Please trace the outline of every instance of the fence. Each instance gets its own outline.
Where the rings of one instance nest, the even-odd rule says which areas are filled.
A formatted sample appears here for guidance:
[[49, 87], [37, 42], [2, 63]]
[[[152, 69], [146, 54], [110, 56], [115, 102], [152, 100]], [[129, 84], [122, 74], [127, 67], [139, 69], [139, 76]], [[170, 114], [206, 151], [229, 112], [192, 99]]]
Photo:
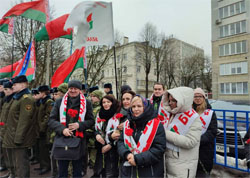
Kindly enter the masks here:
[[[243, 161], [240, 160], [244, 158], [244, 146], [245, 144], [243, 140], [245, 134], [248, 129], [249, 129], [250, 125], [249, 126], [250, 111], [227, 110], [223, 110], [213, 109], [216, 113], [218, 122], [218, 132], [217, 137], [215, 141], [215, 153], [214, 160], [215, 164], [216, 164], [227, 167], [250, 173], [250, 170], [246, 167], [242, 165], [241, 165]], [[224, 155], [224, 160], [219, 160], [218, 154], [219, 155], [220, 153], [223, 157]], [[216, 151], [217, 153], [217, 158], [216, 155]], [[238, 158], [240, 157], [241, 159]]]

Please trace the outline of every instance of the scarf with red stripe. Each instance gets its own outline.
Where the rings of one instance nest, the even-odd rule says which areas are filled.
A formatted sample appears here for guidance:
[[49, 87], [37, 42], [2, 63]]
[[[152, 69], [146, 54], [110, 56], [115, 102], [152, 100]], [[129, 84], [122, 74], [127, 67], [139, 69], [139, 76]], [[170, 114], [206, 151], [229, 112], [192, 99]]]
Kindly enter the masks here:
[[[129, 120], [125, 121], [124, 126], [123, 133], [124, 131], [124, 143], [127, 148], [134, 154], [138, 154], [149, 150], [151, 146], [155, 136], [160, 122], [158, 119], [154, 118], [155, 119], [150, 120], [146, 125], [143, 132], [142, 133], [137, 144], [136, 143], [134, 140], [133, 135], [133, 129], [130, 128]], [[127, 166], [132, 166], [127, 162], [125, 162], [124, 165]]]
[[108, 135], [114, 131], [115, 130], [116, 130], [120, 122], [119, 119], [120, 118], [124, 116], [120, 113], [115, 114], [113, 117], [108, 120], [108, 123], [105, 131], [104, 133], [103, 126], [104, 122], [106, 122], [106, 120], [99, 117], [99, 113], [98, 112], [96, 119], [95, 126], [95, 130], [98, 131], [105, 140], [108, 145], [110, 142], [109, 137]]
[[[66, 125], [66, 117], [67, 107], [68, 95], [68, 91], [64, 96], [61, 103], [60, 110], [60, 123], [64, 125], [65, 127]], [[80, 91], [80, 108], [79, 113], [78, 122], [84, 122], [86, 113], [86, 99], [82, 93]], [[79, 137], [83, 138], [83, 132], [81, 132], [76, 130], [76, 132], [75, 136], [79, 136]]]
[[202, 123], [202, 135], [205, 133], [211, 121], [212, 115], [213, 115], [213, 111], [211, 109], [207, 109], [200, 115], [200, 119]]

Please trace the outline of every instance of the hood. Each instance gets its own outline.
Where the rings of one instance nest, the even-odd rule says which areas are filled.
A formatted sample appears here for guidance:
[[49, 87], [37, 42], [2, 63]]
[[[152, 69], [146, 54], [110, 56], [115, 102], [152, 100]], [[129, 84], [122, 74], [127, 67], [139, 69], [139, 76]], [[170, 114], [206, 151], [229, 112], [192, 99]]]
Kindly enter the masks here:
[[133, 116], [132, 110], [130, 107], [128, 114], [128, 119], [133, 122], [135, 122], [137, 127], [139, 126], [140, 127], [144, 127], [148, 121], [156, 117], [157, 116], [154, 111], [153, 107], [150, 102], [151, 101], [147, 101], [147, 105], [144, 109], [144, 111], [141, 115], [137, 117]]
[[[179, 87], [177, 88], [171, 89], [166, 91], [163, 95], [162, 101], [164, 106], [169, 113], [175, 114], [185, 112], [192, 108], [193, 100], [194, 96], [194, 92], [192, 88], [186, 87]], [[171, 109], [168, 102], [169, 100], [168, 94], [169, 95], [170, 93], [177, 101], [177, 107], [172, 110]]]

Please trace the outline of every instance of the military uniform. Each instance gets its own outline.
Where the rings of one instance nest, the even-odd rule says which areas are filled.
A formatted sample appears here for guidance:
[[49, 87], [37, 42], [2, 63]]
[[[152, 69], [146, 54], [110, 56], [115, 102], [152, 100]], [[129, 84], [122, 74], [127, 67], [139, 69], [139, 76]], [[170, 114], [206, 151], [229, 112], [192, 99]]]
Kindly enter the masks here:
[[14, 165], [17, 177], [29, 177], [30, 175], [28, 148], [32, 146], [35, 142], [34, 126], [36, 123], [36, 119], [33, 118], [34, 104], [35, 102], [30, 93], [28, 89], [26, 88], [13, 96], [13, 101], [10, 107], [7, 119], [6, 126], [6, 132], [4, 136], [3, 145], [6, 148], [11, 148], [13, 151], [13, 156], [15, 160]]
[[[4, 103], [2, 107], [0, 118], [0, 124], [1, 122], [0, 131], [0, 139], [3, 140], [5, 132], [6, 132], [6, 124], [5, 124], [7, 120], [8, 112], [9, 114], [9, 109], [13, 101], [13, 96], [15, 94], [11, 94], [13, 95], [8, 96], [5, 97], [5, 99]], [[11, 176], [14, 176], [15, 174], [13, 160], [12, 151], [10, 149], [4, 148], [4, 146], [2, 147], [3, 151], [3, 155], [6, 167], [7, 167], [9, 171]]]
[[45, 169], [50, 169], [50, 164], [49, 145], [49, 137], [50, 135], [48, 129], [48, 122], [49, 116], [53, 106], [52, 107], [53, 100], [49, 97], [51, 96], [46, 96], [46, 97], [40, 100], [41, 101], [40, 104], [38, 111], [38, 115], [39, 133], [39, 156], [40, 168]]

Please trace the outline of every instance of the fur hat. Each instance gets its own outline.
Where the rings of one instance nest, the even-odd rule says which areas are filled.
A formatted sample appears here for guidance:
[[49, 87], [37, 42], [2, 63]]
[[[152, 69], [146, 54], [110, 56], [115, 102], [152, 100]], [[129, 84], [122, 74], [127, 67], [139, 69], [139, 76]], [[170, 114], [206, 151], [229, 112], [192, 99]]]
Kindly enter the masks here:
[[19, 75], [21, 76], [17, 76], [12, 79], [12, 83], [14, 84], [15, 83], [21, 83], [28, 82], [27, 77], [24, 75]]
[[123, 92], [127, 91], [131, 91], [132, 90], [130, 86], [128, 85], [123, 85], [121, 88], [121, 94], [123, 94]]
[[104, 86], [104, 88], [110, 88], [112, 91], [112, 84], [110, 83], [105, 83]]
[[11, 81], [7, 81], [3, 83], [3, 87], [6, 88], [12, 88], [13, 85]]
[[38, 89], [34, 88], [31, 90], [31, 92], [33, 95], [38, 94], [39, 94], [39, 93]]
[[0, 79], [0, 85], [3, 85], [3, 83], [9, 81], [8, 79]]
[[94, 91], [90, 93], [90, 96], [94, 96], [100, 99], [102, 99], [103, 95], [102, 91], [98, 90], [94, 90]]
[[68, 82], [68, 88], [75, 87], [73, 88], [77, 88], [81, 90], [82, 90], [82, 85], [80, 81], [76, 80], [72, 80]]
[[91, 93], [96, 90], [99, 90], [99, 87], [98, 86], [94, 86], [89, 88], [89, 93]]
[[67, 83], [63, 83], [59, 85], [57, 89], [59, 91], [65, 94], [67, 92], [68, 88], [68, 84]]
[[51, 93], [57, 93], [58, 92], [58, 88], [56, 87], [52, 88], [51, 89]]
[[196, 88], [194, 91], [194, 94], [199, 94], [203, 95], [204, 98], [206, 98], [205, 92], [200, 88]]
[[39, 92], [50, 91], [50, 89], [48, 85], [42, 85], [38, 87], [38, 90]]

